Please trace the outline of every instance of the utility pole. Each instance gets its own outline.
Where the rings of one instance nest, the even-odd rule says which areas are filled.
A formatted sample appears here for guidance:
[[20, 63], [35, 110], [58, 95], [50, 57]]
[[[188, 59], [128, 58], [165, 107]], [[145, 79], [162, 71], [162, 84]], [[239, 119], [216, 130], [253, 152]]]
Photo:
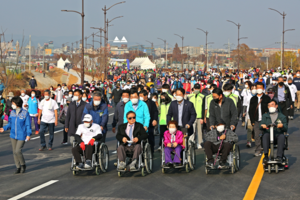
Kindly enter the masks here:
[[183, 51], [183, 47], [184, 37], [177, 34], [173, 34], [181, 38], [182, 40], [182, 49], [181, 53], [182, 67], [182, 72], [183, 70], [183, 54], [182, 56]]
[[158, 38], [158, 39], [163, 41], [165, 46], [166, 52], [165, 50], [166, 54], [166, 59], [165, 64], [165, 68], [167, 68], [167, 44], [166, 40], [164, 40], [160, 38]]
[[45, 47], [44, 45], [43, 52], [43, 65], [44, 73], [46, 71], [45, 66]]
[[280, 60], [280, 67], [282, 71], [283, 69], [283, 41], [281, 36], [281, 42], [275, 42], [275, 44], [280, 44], [280, 49], [281, 53]]
[[267, 58], [267, 71], [268, 69], [268, 56]]
[[154, 56], [153, 49], [154, 47], [153, 42], [147, 41], [147, 40], [145, 41], [151, 44], [151, 50], [152, 58], [152, 62], [154, 62]]
[[29, 37], [29, 73], [31, 70], [31, 34]]

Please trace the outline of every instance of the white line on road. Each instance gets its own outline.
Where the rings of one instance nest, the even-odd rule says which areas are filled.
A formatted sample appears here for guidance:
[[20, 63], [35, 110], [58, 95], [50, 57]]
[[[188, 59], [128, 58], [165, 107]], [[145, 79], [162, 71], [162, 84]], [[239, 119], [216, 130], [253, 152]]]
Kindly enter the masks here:
[[110, 116], [114, 114], [115, 113], [111, 113], [111, 114], [108, 115]]
[[59, 181], [57, 180], [53, 180], [49, 181], [41, 185], [31, 189], [16, 196], [9, 199], [7, 200], [17, 200], [22, 198], [37, 191], [41, 189], [57, 182]]
[[[40, 138], [40, 136], [38, 136], [36, 137], [30, 139], [33, 140]], [[63, 131], [63, 129], [60, 130], [53, 132], [56, 133]], [[48, 136], [50, 134], [45, 134], [45, 136]]]

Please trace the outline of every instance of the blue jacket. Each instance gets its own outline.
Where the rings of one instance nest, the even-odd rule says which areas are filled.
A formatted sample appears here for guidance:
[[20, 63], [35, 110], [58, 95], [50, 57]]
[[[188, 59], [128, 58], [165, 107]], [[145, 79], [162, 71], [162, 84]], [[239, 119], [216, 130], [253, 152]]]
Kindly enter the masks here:
[[132, 111], [136, 113], [136, 122], [142, 123], [145, 128], [145, 125], [148, 129], [150, 122], [150, 115], [148, 107], [146, 103], [140, 100], [139, 99], [137, 109], [135, 110], [132, 105], [132, 102], [130, 101], [127, 103], [126, 104], [124, 110], [124, 123], [128, 123], [126, 115], [129, 111]]
[[27, 103], [28, 103], [28, 110], [29, 114], [38, 114], [38, 102], [35, 96], [33, 99], [30, 97]]
[[[266, 84], [263, 78], [262, 82], [264, 85], [264, 89], [266, 89]], [[254, 82], [254, 83], [258, 82], [259, 79], [257, 77]]]
[[4, 127], [3, 127], [5, 131], [7, 130], [11, 130], [10, 133], [10, 137], [13, 139], [25, 141], [26, 137], [27, 136], [31, 136], [32, 132], [31, 125], [30, 117], [28, 111], [21, 108], [20, 112], [19, 113], [17, 117], [16, 112], [16, 110], [12, 110], [8, 120], [8, 124]]
[[108, 107], [104, 100], [102, 98], [100, 105], [97, 106], [96, 111], [95, 108], [93, 105], [93, 101], [89, 102], [85, 107], [82, 116], [82, 120], [85, 114], [89, 114], [92, 115], [93, 119], [93, 123], [97, 124], [103, 127], [103, 129], [102, 133], [105, 134], [106, 134], [107, 130], [108, 114]]
[[0, 85], [0, 91], [3, 91], [5, 88], [4, 84], [2, 82]]
[[183, 84], [179, 81], [174, 81], [172, 85], [172, 90], [175, 89], [183, 88]]

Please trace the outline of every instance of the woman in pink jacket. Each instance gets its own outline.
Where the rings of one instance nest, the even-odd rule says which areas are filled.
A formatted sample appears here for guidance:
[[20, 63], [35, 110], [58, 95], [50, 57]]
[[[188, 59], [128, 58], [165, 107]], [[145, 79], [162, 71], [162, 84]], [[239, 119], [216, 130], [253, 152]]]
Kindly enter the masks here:
[[[164, 143], [165, 147], [164, 149], [165, 157], [165, 161], [166, 165], [169, 165], [173, 163], [174, 167], [176, 167], [176, 165], [181, 163], [180, 159], [181, 151], [185, 148], [183, 145], [183, 134], [181, 131], [177, 130], [177, 125], [178, 125], [176, 121], [169, 121], [168, 126], [168, 130], [164, 132]], [[174, 151], [175, 153], [173, 160], [172, 161], [171, 152]]]

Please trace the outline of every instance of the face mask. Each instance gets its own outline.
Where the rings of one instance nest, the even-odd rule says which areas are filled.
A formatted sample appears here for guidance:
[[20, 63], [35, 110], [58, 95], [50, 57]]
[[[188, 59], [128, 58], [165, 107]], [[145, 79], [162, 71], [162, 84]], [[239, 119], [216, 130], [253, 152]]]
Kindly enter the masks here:
[[270, 113], [275, 113], [276, 112], [276, 108], [274, 107], [270, 107], [269, 110]]
[[263, 93], [263, 89], [257, 89], [257, 94], [262, 94]]
[[210, 85], [207, 85], [206, 88], [210, 88]]
[[248, 88], [248, 85], [245, 85], [245, 88]]
[[59, 90], [62, 88], [57, 88]]
[[68, 97], [72, 97], [72, 94], [69, 94]]
[[50, 97], [51, 96], [44, 96], [44, 97], [47, 101]]
[[292, 83], [288, 83], [288, 85], [292, 85]]
[[216, 99], [212, 99], [216, 102], [214, 103], [219, 103], [220, 100], [218, 98]]
[[214, 89], [210, 90], [210, 93], [214, 92], [213, 91], [213, 90]]
[[85, 101], [88, 99], [86, 97], [82, 97], [82, 100]]
[[275, 85], [276, 85], [277, 82], [276, 81], [272, 81], [272, 84]]
[[129, 98], [122, 98], [123, 102], [126, 103], [129, 101]]
[[88, 128], [92, 125], [89, 123], [84, 123], [84, 125], [87, 129]]
[[51, 92], [53, 89], [54, 88], [50, 88]]
[[16, 105], [12, 105], [12, 107], [14, 110], [18, 107]]
[[101, 101], [94, 101], [94, 105], [96, 106], [100, 105]]
[[21, 93], [21, 97], [22, 95], [24, 98], [25, 94], [26, 93]]
[[168, 89], [162, 89], [162, 92], [166, 92], [164, 93], [168, 92]]
[[35, 96], [34, 92], [32, 95], [31, 93], [31, 97], [35, 97]]
[[222, 132], [225, 130], [225, 125], [220, 125], [218, 126], [217, 127], [217, 131], [221, 133]]
[[152, 98], [152, 101], [156, 102], [157, 100], [158, 99]]
[[138, 98], [142, 101], [144, 101], [144, 97], [142, 97]]
[[169, 132], [172, 134], [174, 134], [176, 132], [176, 128], [169, 128]]
[[13, 99], [11, 98], [13, 97], [9, 97], [9, 100]]
[[227, 91], [223, 92], [224, 96], [227, 97], [232, 93], [230, 92]]
[[67, 106], [69, 106], [69, 103], [67, 103]]
[[257, 94], [257, 90], [255, 89], [254, 89], [251, 91], [252, 95], [256, 95]]
[[194, 90], [195, 95], [196, 94], [199, 94], [200, 90]]
[[132, 104], [135, 105], [137, 104], [139, 100], [136, 98], [132, 99], [131, 100]]
[[183, 97], [181, 96], [176, 96], [176, 100], [180, 102], [181, 101], [183, 100]]
[[297, 78], [298, 76], [299, 78], [300, 74], [296, 74]]
[[78, 101], [79, 97], [78, 96], [74, 96], [73, 99], [74, 101]]
[[277, 83], [280, 85], [278, 86], [283, 86], [285, 84], [282, 82]]

